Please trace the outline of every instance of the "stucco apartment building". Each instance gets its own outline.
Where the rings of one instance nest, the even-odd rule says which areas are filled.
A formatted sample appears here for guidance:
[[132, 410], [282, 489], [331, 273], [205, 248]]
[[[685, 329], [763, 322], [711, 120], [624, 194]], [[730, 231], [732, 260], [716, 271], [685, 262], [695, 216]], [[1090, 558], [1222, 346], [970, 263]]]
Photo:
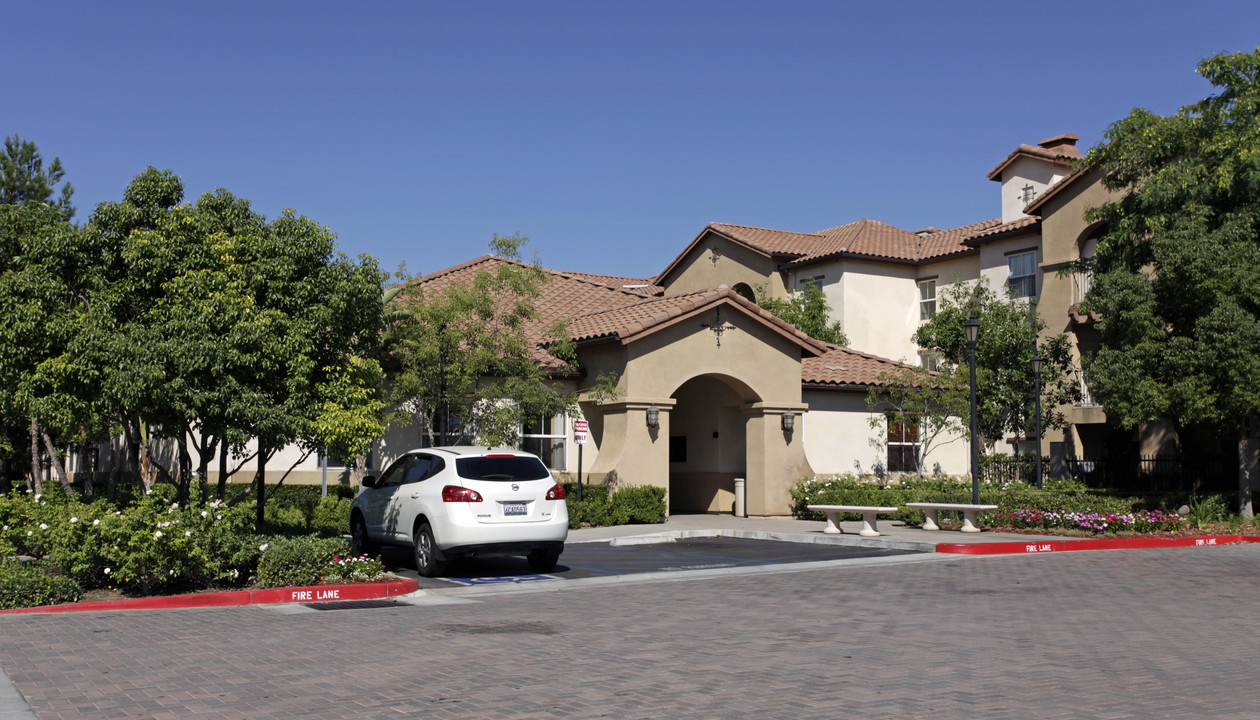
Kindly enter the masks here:
[[[1096, 179], [1072, 172], [1077, 136], [1069, 134], [1017, 147], [986, 175], [1000, 187], [1001, 216], [957, 228], [908, 231], [868, 218], [811, 233], [719, 223], [709, 224], [652, 278], [640, 279], [553, 270], [540, 302], [539, 332], [557, 318], [567, 317], [587, 379], [611, 370], [619, 374], [617, 401], [581, 404], [592, 437], [584, 449], [582, 472], [592, 481], [622, 485], [655, 484], [668, 487], [670, 511], [731, 512], [737, 479], [744, 480], [749, 515], [787, 513], [789, 486], [812, 474], [907, 470], [906, 452], [916, 439], [872, 423], [866, 397], [882, 373], [901, 364], [930, 364], [910, 339], [915, 329], [935, 312], [938, 294], [953, 284], [987, 279], [994, 288], [1010, 287], [1016, 296], [1033, 298], [1051, 333], [1069, 332], [1079, 355], [1097, 343], [1090, 318], [1076, 311], [1086, 280], [1058, 272], [1071, 261], [1091, 253], [1097, 233], [1082, 220], [1085, 208], [1107, 197]], [[812, 283], [822, 289], [851, 342], [847, 349], [810, 339], [755, 305], [762, 295], [783, 297]], [[1080, 457], [1102, 449], [1109, 437], [1102, 409], [1093, 403], [1082, 375], [1082, 404], [1066, 410], [1073, 425], [1067, 432], [1047, 432], [1041, 451]], [[523, 429], [523, 446], [540, 454], [555, 471], [575, 475], [578, 469], [569, 418], [555, 417]], [[966, 440], [956, 436], [932, 450], [922, 471], [969, 472]], [[425, 284], [457, 283], [507, 260], [488, 255], [420, 279]], [[385, 458], [419, 443], [418, 431], [397, 428], [380, 448]], [[1026, 439], [1012, 437], [1003, 450], [1032, 449]], [[583, 391], [583, 380], [574, 379], [569, 389]]]
[[[667, 487], [670, 512], [732, 512], [737, 479], [744, 482], [747, 515], [775, 515], [789, 512], [789, 488], [800, 478], [817, 474], [913, 470], [915, 437], [874, 422], [866, 398], [881, 374], [902, 364], [931, 364], [910, 339], [916, 328], [936, 311], [938, 295], [951, 285], [986, 279], [993, 288], [1010, 287], [1017, 297], [1033, 297], [1050, 333], [1068, 332], [1078, 356], [1097, 346], [1091, 318], [1076, 309], [1088, 279], [1060, 272], [1071, 261], [1092, 253], [1098, 232], [1083, 221], [1084, 210], [1108, 197], [1095, 176], [1073, 172], [1078, 136], [1067, 134], [1016, 148], [986, 175], [999, 186], [1001, 216], [955, 228], [909, 231], [867, 218], [810, 233], [712, 222], [705, 227], [652, 279], [553, 270], [538, 303], [537, 337], [558, 318], [568, 318], [584, 376], [564, 381], [578, 393], [602, 371], [618, 372], [617, 400], [580, 403], [590, 434], [581, 469], [588, 480], [620, 486], [650, 484]], [[852, 347], [835, 347], [810, 338], [755, 305], [763, 294], [781, 298], [810, 284], [822, 288]], [[1042, 453], [1081, 457], [1099, 456], [1115, 438], [1081, 375], [1082, 403], [1066, 410], [1071, 426], [1066, 432], [1046, 432]], [[554, 417], [522, 429], [522, 447], [538, 453], [557, 474], [576, 475], [579, 470], [570, 417]], [[920, 470], [960, 474], [969, 473], [967, 441], [955, 436], [937, 444]], [[395, 427], [378, 443], [369, 465], [379, 469], [402, 452], [424, 442], [418, 428]], [[467, 281], [477, 272], [510, 260], [487, 255], [419, 279], [432, 287]], [[298, 463], [289, 482], [319, 482], [326, 472], [314, 458]], [[1010, 438], [1000, 449], [1032, 449], [1025, 438]], [[284, 468], [298, 458], [291, 449], [271, 463]], [[346, 482], [348, 472], [329, 467], [329, 482]]]

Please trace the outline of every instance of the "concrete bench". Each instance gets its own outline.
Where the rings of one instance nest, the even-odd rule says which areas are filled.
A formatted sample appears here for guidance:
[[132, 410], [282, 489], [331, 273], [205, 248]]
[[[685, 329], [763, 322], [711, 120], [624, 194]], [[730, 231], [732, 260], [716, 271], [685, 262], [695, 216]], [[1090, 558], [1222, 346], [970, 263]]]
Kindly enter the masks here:
[[981, 532], [978, 523], [978, 512], [997, 510], [999, 506], [991, 505], [948, 503], [937, 503], [917, 502], [915, 503], [906, 503], [906, 507], [924, 510], [925, 514], [924, 530], [932, 531], [941, 530], [937, 523], [939, 510], [949, 510], [962, 511], [964, 518], [962, 532]]
[[831, 534], [842, 533], [839, 524], [839, 516], [843, 513], [861, 513], [863, 520], [863, 527], [859, 534], [868, 537], [873, 537], [881, 535], [876, 528], [876, 515], [882, 513], [892, 513], [898, 510], [894, 507], [854, 506], [836, 505], [807, 505], [809, 510], [825, 512], [827, 516], [826, 526], [823, 532]]

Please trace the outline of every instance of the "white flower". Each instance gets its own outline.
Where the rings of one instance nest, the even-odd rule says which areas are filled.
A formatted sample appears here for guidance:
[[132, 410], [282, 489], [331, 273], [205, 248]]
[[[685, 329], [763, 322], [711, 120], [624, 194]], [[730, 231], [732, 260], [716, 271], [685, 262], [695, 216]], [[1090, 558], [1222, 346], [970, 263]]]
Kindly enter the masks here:
[[264, 543], [259, 547], [260, 551], [266, 551], [269, 546], [269, 543]]
[[76, 517], [72, 517], [70, 521], [72, 524], [78, 522], [78, 518]]
[[32, 531], [28, 531], [27, 534], [27, 536], [31, 536], [33, 533]]
[[169, 522], [164, 522], [159, 525], [162, 527], [169, 527], [171, 523], [168, 521]]
[[174, 572], [174, 571], [172, 568], [168, 573], [168, 575], [173, 576]]
[[186, 538], [187, 537], [191, 536], [192, 532], [190, 531], [186, 531], [185, 534]]
[[208, 516], [208, 512], [206, 511], [202, 511], [201, 513], [201, 517], [204, 518], [205, 518]]
[[40, 526], [39, 526], [41, 530], [49, 528], [47, 527], [49, 526], [45, 523], [40, 523]]
[[95, 526], [100, 524], [100, 520], [98, 519], [94, 519], [93, 521], [93, 525]]
[[109, 574], [111, 573], [111, 568], [107, 567], [105, 568], [104, 569], [104, 573], [108, 575]]
[[159, 529], [155, 534], [155, 538], [159, 538], [162, 537], [162, 533]]
[[222, 515], [217, 514], [216, 517], [217, 520], [221, 520], [222, 519]]
[[34, 501], [39, 501], [41, 498], [42, 494], [40, 493], [36, 493], [34, 497]]

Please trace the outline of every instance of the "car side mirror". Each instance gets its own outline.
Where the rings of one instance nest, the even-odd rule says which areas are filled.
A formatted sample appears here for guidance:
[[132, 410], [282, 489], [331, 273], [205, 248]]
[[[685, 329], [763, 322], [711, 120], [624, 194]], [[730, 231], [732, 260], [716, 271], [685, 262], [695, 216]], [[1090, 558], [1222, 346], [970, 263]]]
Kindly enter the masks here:
[[377, 480], [375, 476], [367, 475], [363, 477], [361, 482], [361, 486], [365, 488], [375, 488], [377, 485]]

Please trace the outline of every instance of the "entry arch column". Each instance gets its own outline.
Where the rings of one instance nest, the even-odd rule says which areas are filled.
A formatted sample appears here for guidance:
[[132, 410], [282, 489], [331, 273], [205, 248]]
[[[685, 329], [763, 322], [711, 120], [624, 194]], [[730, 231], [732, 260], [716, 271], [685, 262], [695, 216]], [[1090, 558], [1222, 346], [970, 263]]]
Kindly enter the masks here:
[[[600, 404], [598, 408], [602, 415], [604, 442], [590, 470], [591, 475], [613, 480], [616, 486], [654, 485], [668, 489], [669, 468], [668, 443], [671, 411], [675, 404], [672, 398], [636, 397]], [[654, 406], [658, 413], [658, 428], [647, 427], [648, 410]]]
[[[746, 429], [746, 513], [751, 516], [789, 514], [791, 506], [790, 488], [800, 479], [815, 475], [804, 453], [802, 426], [803, 417], [808, 411], [808, 405], [803, 403], [754, 402], [744, 406], [743, 411], [747, 418]], [[783, 428], [783, 417], [789, 413], [793, 415], [793, 429], [789, 431]]]

